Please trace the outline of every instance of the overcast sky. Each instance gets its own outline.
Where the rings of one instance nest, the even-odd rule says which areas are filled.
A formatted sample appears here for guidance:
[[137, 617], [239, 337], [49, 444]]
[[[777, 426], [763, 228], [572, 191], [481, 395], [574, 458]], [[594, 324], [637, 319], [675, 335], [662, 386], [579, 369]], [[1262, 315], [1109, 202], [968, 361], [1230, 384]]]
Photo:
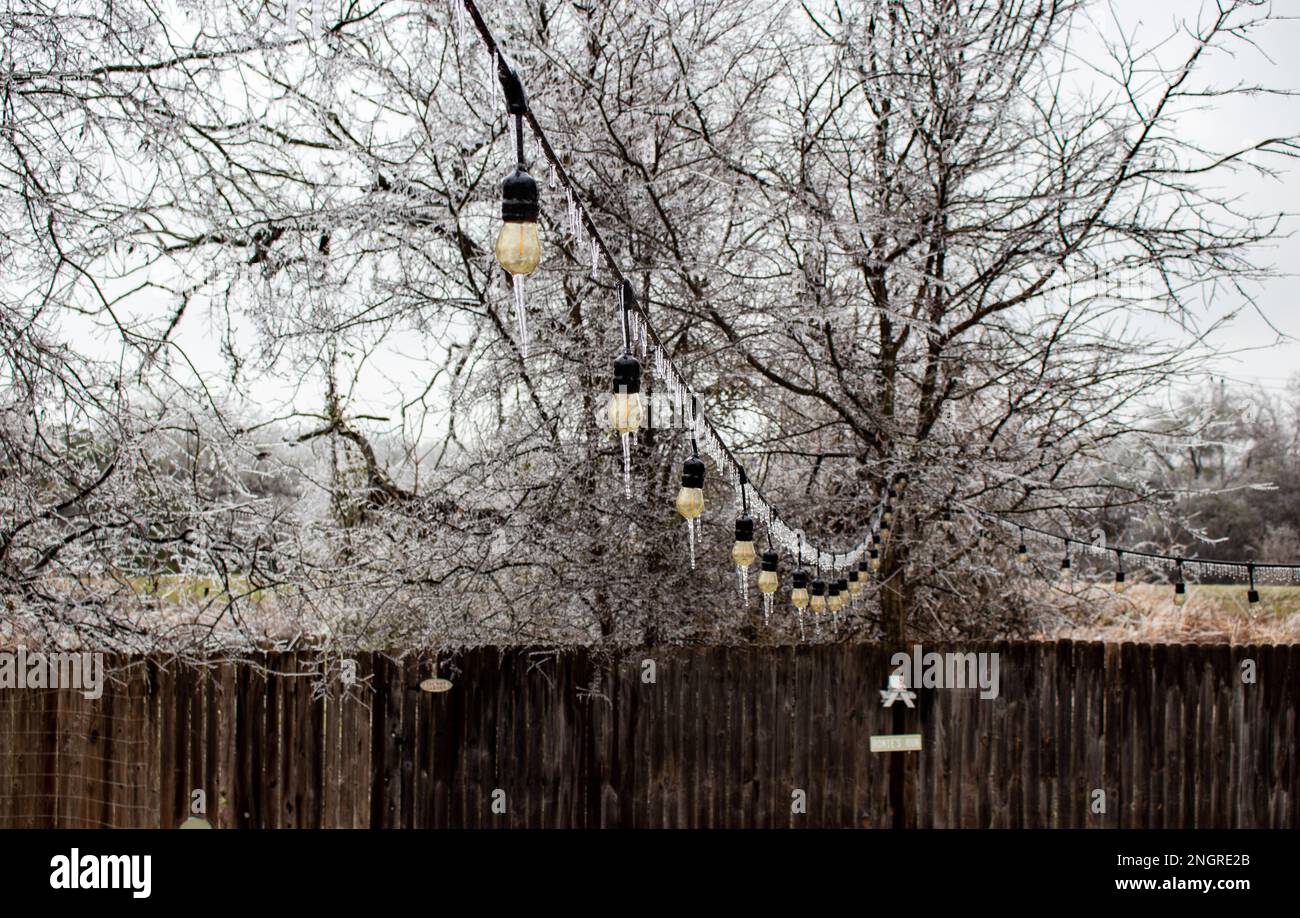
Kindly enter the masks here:
[[[1260, 253], [1259, 261], [1272, 264], [1288, 275], [1264, 282], [1258, 293], [1259, 311], [1248, 309], [1210, 341], [1226, 353], [1205, 371], [1207, 376], [1252, 382], [1276, 389], [1300, 369], [1300, 288], [1300, 237], [1293, 236]], [[1290, 97], [1233, 97], [1209, 110], [1181, 118], [1179, 124], [1191, 141], [1220, 150], [1272, 136], [1300, 133], [1300, 96]], [[1203, 81], [1222, 87], [1243, 83], [1255, 83], [1300, 92], [1300, 21], [1273, 22], [1256, 36], [1259, 51], [1240, 45], [1235, 56], [1220, 52], [1199, 63]], [[1300, 212], [1300, 163], [1269, 156], [1266, 162], [1282, 171], [1277, 180], [1244, 175], [1223, 186], [1223, 195], [1241, 198], [1244, 208], [1261, 212]], [[1193, 19], [1206, 6], [1198, 0], [1126, 0], [1114, 3], [1122, 27], [1135, 28], [1150, 41], [1168, 32], [1175, 21]], [[1225, 295], [1210, 307], [1217, 317], [1242, 306], [1240, 297]], [[1300, 1], [1284, 0], [1273, 5], [1278, 14], [1300, 15]], [[1294, 219], [1287, 221], [1288, 230], [1294, 233], [1300, 224]], [[1279, 331], [1290, 340], [1277, 341]]]

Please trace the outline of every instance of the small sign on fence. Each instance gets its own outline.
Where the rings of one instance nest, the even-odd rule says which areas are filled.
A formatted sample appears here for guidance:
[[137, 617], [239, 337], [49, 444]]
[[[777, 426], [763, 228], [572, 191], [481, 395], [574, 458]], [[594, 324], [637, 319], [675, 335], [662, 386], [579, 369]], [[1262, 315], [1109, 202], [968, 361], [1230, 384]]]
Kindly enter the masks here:
[[452, 688], [452, 684], [449, 680], [442, 678], [429, 678], [424, 680], [420, 683], [420, 687], [424, 692], [436, 693], [447, 692]]
[[874, 735], [870, 737], [870, 751], [874, 753], [883, 752], [895, 752], [918, 751], [922, 750], [922, 734], [897, 734], [895, 735]]

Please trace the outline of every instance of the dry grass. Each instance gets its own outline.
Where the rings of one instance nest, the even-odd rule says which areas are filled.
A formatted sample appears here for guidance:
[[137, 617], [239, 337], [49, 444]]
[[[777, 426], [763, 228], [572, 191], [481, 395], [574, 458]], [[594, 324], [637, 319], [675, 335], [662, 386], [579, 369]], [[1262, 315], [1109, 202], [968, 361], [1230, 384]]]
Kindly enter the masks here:
[[1044, 637], [1115, 641], [1147, 641], [1201, 643], [1300, 643], [1300, 586], [1260, 586], [1261, 602], [1253, 607], [1247, 602], [1247, 589], [1240, 585], [1189, 585], [1187, 603], [1180, 608], [1172, 603], [1173, 588], [1167, 584], [1134, 584], [1123, 594], [1114, 594], [1108, 585], [1077, 586], [1075, 595], [1059, 603], [1071, 621], [1044, 633]]

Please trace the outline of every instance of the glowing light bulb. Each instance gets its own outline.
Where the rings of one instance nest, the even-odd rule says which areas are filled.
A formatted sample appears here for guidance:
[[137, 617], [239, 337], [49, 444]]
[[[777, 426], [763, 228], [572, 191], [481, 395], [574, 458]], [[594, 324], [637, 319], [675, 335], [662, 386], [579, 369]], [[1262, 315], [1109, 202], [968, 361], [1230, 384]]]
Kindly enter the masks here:
[[1175, 584], [1175, 590], [1173, 600], [1175, 606], [1182, 606], [1186, 603], [1187, 595], [1186, 586], [1185, 582], [1180, 581]]
[[1061, 561], [1060, 576], [1060, 580], [1063, 582], [1069, 582], [1072, 578], [1073, 574], [1070, 557], [1066, 557]]
[[1122, 593], [1127, 589], [1126, 572], [1122, 570], [1116, 570], [1113, 588], [1115, 593]]

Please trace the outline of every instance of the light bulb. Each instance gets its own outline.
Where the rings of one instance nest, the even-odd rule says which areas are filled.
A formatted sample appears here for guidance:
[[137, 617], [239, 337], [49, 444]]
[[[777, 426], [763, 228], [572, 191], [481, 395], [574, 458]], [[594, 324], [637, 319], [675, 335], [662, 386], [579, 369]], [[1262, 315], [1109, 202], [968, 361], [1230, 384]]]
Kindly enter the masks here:
[[627, 434], [635, 432], [642, 422], [643, 408], [640, 392], [642, 371], [639, 360], [626, 351], [614, 359], [613, 369], [612, 392], [608, 408], [608, 419], [610, 426], [620, 434]]
[[1122, 570], [1117, 570], [1115, 574], [1114, 587], [1114, 592], [1118, 593], [1122, 593], [1127, 589], [1126, 572]]
[[1175, 606], [1183, 606], [1187, 600], [1186, 585], [1183, 581], [1175, 583], [1175, 591], [1173, 599]]
[[881, 566], [881, 560], [879, 550], [873, 547], [869, 551], [869, 562], [870, 568], [874, 571], [879, 571]]
[[1019, 545], [1017, 553], [1017, 561], [1022, 564], [1029, 562], [1029, 556], [1027, 546], [1023, 543]]
[[702, 488], [682, 487], [679, 491], [676, 498], [676, 509], [683, 518], [690, 520], [700, 517], [704, 508], [704, 497]]
[[826, 590], [826, 585], [824, 581], [817, 579], [812, 583], [810, 602], [810, 607], [813, 612], [818, 614], [825, 611], [827, 607]]
[[1062, 560], [1060, 571], [1060, 577], [1061, 581], [1065, 582], [1072, 579], [1072, 569], [1070, 559], [1067, 557]]
[[810, 596], [807, 587], [808, 578], [805, 571], [794, 571], [792, 576], [791, 603], [796, 610], [801, 611], [807, 608], [810, 602]]
[[643, 414], [643, 404], [639, 393], [620, 393], [616, 392], [611, 395], [608, 407], [608, 418], [610, 426], [620, 434], [632, 433], [639, 429]]
[[541, 251], [537, 221], [539, 213], [538, 189], [535, 181], [520, 166], [502, 182], [502, 225], [496, 241], [495, 254], [499, 265], [513, 275], [526, 275], [532, 273], [540, 263]]
[[495, 252], [496, 258], [501, 267], [513, 275], [529, 275], [540, 265], [541, 249], [537, 222], [506, 222], [502, 225], [496, 241]]
[[695, 454], [684, 460], [681, 481], [681, 486], [676, 499], [676, 509], [683, 518], [690, 520], [699, 518], [704, 510], [703, 486], [704, 482], [704, 463]]
[[859, 570], [851, 570], [847, 583], [848, 591], [852, 594], [857, 594], [861, 592], [862, 588], [861, 576]]
[[756, 559], [756, 553], [753, 541], [754, 524], [752, 519], [745, 514], [737, 518], [735, 525], [735, 541], [732, 552], [733, 560], [739, 569], [748, 569]]
[[770, 550], [763, 553], [760, 565], [760, 573], [757, 581], [760, 592], [768, 594], [776, 592], [779, 586], [778, 567], [778, 555]]

